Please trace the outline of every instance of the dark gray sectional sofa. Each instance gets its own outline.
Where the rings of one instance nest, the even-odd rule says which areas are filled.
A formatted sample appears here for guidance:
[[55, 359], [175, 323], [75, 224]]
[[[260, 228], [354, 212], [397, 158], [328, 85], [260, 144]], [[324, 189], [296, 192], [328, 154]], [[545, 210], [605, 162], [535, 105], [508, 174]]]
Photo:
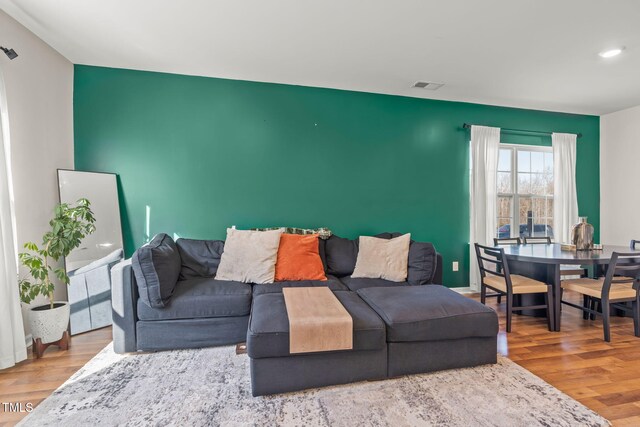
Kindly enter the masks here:
[[[114, 349], [117, 353], [205, 347], [246, 342], [250, 363], [253, 395], [278, 393], [314, 387], [496, 362], [497, 315], [491, 310], [442, 286], [442, 258], [430, 243], [411, 242], [407, 282], [399, 283], [378, 279], [351, 278], [358, 252], [358, 241], [332, 236], [327, 240], [320, 240], [320, 253], [327, 275], [327, 281], [278, 282], [260, 285], [214, 280], [224, 245], [222, 241], [179, 239], [175, 242], [168, 235], [160, 234], [134, 254], [131, 260], [123, 261], [112, 269], [112, 292]], [[283, 287], [328, 286], [354, 319], [354, 350], [295, 355], [289, 354], [288, 319], [282, 293]], [[383, 233], [376, 237], [392, 238], [400, 233]]]

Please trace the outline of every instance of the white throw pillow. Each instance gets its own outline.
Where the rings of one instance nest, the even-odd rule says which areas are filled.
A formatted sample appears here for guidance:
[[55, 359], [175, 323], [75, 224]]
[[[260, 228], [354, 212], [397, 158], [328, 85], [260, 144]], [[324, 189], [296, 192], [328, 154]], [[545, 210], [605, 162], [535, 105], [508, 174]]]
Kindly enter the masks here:
[[228, 228], [224, 248], [215, 279], [259, 284], [274, 283], [275, 268], [280, 239], [283, 230], [261, 231], [239, 230]]
[[356, 278], [380, 278], [395, 282], [401, 282], [406, 281], [408, 269], [408, 257], [411, 235], [408, 233], [401, 236], [390, 239], [362, 236], [359, 237], [359, 250], [357, 258], [356, 265], [351, 277]]

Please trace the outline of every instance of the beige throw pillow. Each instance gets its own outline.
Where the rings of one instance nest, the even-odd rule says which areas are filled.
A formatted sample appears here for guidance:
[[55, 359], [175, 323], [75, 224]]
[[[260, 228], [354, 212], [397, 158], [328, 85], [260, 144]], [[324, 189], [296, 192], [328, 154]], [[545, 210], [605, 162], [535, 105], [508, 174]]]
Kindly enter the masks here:
[[247, 283], [264, 284], [274, 282], [275, 268], [279, 244], [282, 230], [262, 231], [239, 230], [228, 228], [225, 244], [215, 279], [220, 280], [229, 280]]
[[411, 235], [408, 233], [401, 236], [390, 239], [362, 236], [359, 237], [359, 250], [355, 268], [351, 277], [356, 278], [380, 278], [395, 282], [401, 282], [406, 281], [408, 269], [408, 257]]

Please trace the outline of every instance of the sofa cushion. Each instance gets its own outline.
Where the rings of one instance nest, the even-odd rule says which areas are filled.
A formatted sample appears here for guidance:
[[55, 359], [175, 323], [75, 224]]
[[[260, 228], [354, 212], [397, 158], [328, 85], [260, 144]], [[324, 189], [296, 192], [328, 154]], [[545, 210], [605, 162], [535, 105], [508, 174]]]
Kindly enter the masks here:
[[[249, 357], [254, 358], [281, 357], [289, 355], [289, 323], [283, 295], [279, 292], [254, 296], [253, 304], [247, 339], [247, 348]], [[354, 330], [353, 345], [353, 350], [372, 350], [384, 348], [386, 344], [385, 337], [385, 328], [384, 324], [377, 314], [354, 293], [346, 291], [339, 291], [334, 293], [339, 300], [352, 317]]]
[[181, 261], [180, 281], [199, 277], [214, 277], [217, 271], [224, 248], [224, 241], [218, 240], [200, 240], [180, 238], [175, 242], [180, 255]]
[[214, 280], [210, 278], [196, 278], [177, 282], [172, 298], [164, 308], [150, 308], [139, 300], [137, 306], [139, 320], [169, 320], [182, 319], [247, 316], [250, 312], [252, 296], [251, 285], [239, 282]]
[[410, 233], [390, 239], [366, 236], [360, 236], [359, 241], [356, 265], [352, 274], [353, 278], [380, 278], [396, 282], [404, 282], [407, 278], [407, 270], [409, 246], [411, 241]]
[[277, 255], [282, 229], [266, 231], [237, 230], [233, 228], [228, 228], [225, 246], [217, 273], [217, 277], [221, 280], [230, 280], [248, 283], [274, 283], [275, 267], [277, 259]]
[[410, 245], [408, 256], [408, 269], [407, 282], [411, 285], [423, 285], [432, 283], [437, 269], [437, 253], [434, 246], [430, 243], [412, 241]]
[[[321, 250], [320, 254], [326, 269], [327, 273], [339, 277], [347, 276], [352, 274], [356, 264], [358, 253], [359, 239], [352, 240], [333, 235], [324, 242], [324, 247], [321, 246]], [[377, 238], [388, 239], [400, 236], [402, 233], [393, 233], [385, 232], [372, 236]]]
[[319, 255], [322, 261], [324, 271], [327, 272], [326, 250], [326, 240], [324, 239], [318, 239], [319, 247]]
[[387, 341], [394, 342], [431, 341], [457, 339], [472, 337], [491, 337], [496, 335], [498, 331], [498, 319], [495, 311], [478, 302], [463, 296], [454, 291], [439, 285], [422, 286], [384, 287], [360, 289], [356, 293], [375, 310], [385, 322], [387, 327]]
[[333, 234], [330, 238], [325, 241], [325, 252], [327, 268], [327, 273], [338, 277], [350, 275], [354, 270], [357, 258], [358, 250], [358, 241], [339, 237]]
[[257, 284], [253, 285], [253, 294], [258, 295], [270, 293], [281, 293], [284, 287], [313, 287], [324, 286], [333, 291], [348, 291], [348, 288], [339, 280], [335, 276], [327, 275], [327, 280], [323, 281], [316, 280], [316, 281], [307, 280], [299, 281], [289, 281], [277, 282], [270, 284]]
[[154, 308], [164, 307], [171, 297], [180, 273], [181, 265], [180, 255], [172, 238], [166, 234], [162, 233], [155, 236], [152, 241], [135, 251], [132, 258], [132, 268], [134, 272], [138, 288], [140, 299], [148, 306]]
[[394, 282], [383, 279], [377, 278], [354, 278], [350, 276], [346, 276], [339, 279], [348, 289], [355, 292], [360, 289], [372, 287], [385, 287], [404, 286], [408, 285], [408, 282]]
[[318, 235], [304, 235], [288, 234], [284, 233], [281, 237], [277, 255], [277, 259], [275, 273], [275, 282], [288, 281], [313, 280], [319, 280], [324, 281], [326, 278], [323, 264], [319, 254], [319, 240]]
[[[407, 280], [410, 285], [422, 285], [434, 283], [434, 279], [437, 271], [437, 252], [433, 244], [426, 242], [419, 242], [411, 240], [408, 257], [408, 271]], [[403, 234], [396, 231], [392, 233], [381, 233], [375, 237], [390, 239], [398, 237]]]

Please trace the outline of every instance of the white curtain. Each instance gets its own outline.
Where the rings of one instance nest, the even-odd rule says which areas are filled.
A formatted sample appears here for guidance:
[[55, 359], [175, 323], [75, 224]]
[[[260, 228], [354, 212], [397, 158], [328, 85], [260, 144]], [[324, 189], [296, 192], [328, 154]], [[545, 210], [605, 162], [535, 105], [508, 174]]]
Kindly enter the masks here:
[[496, 235], [497, 193], [497, 172], [500, 137], [500, 128], [477, 126], [471, 126], [471, 160], [470, 183], [470, 283], [472, 289], [479, 290], [480, 276], [474, 247], [474, 243], [485, 245], [493, 245], [493, 239]]
[[576, 148], [577, 134], [552, 133], [552, 141], [554, 160], [554, 221], [553, 225], [554, 233], [554, 240], [559, 243], [570, 242], [570, 234], [572, 226], [578, 221], [578, 209], [576, 185], [575, 173], [576, 169]]
[[0, 230], [0, 370], [9, 367], [22, 360], [26, 359], [27, 354], [17, 279], [16, 243], [14, 239], [14, 226], [12, 188], [9, 158], [8, 119], [4, 97], [4, 87], [0, 75]]

